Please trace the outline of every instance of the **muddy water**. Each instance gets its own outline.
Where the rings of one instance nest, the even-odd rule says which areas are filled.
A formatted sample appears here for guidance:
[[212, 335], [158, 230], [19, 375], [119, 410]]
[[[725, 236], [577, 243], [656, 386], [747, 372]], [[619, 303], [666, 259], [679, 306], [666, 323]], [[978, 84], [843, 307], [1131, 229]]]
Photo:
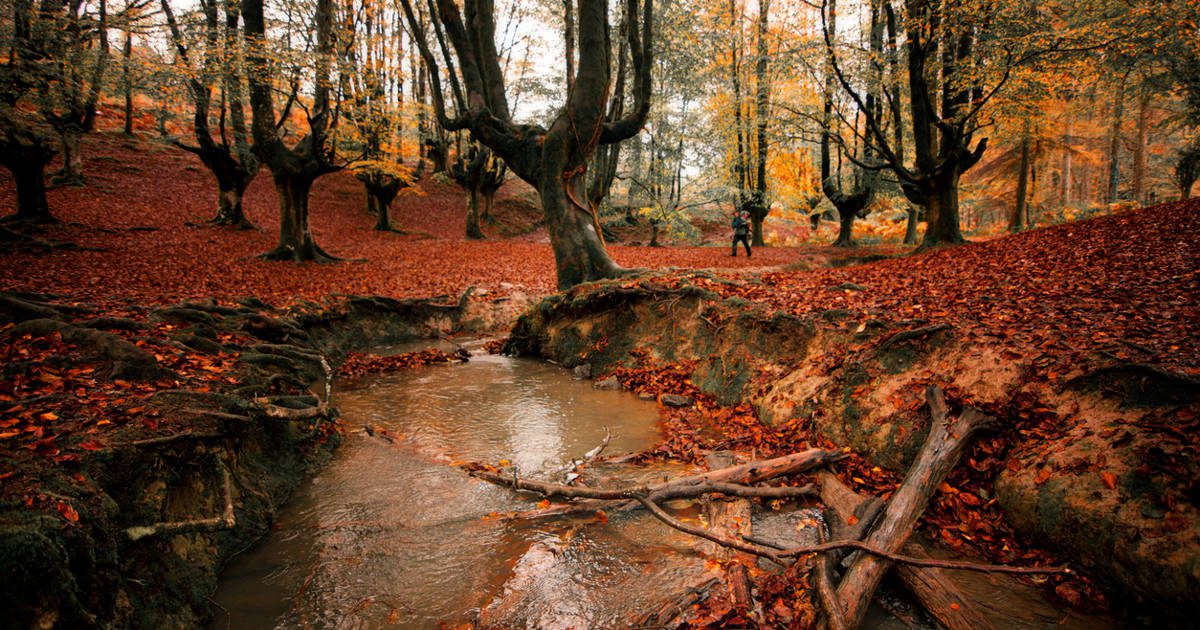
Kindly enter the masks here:
[[[614, 515], [607, 524], [592, 519], [521, 522], [484, 517], [490, 513], [529, 508], [532, 503], [500, 488], [471, 480], [449, 464], [457, 460], [512, 461], [523, 474], [536, 475], [556, 469], [600, 443], [607, 425], [613, 434], [608, 453], [632, 452], [650, 446], [656, 439], [656, 407], [626, 393], [598, 391], [558, 367], [531, 361], [478, 354], [467, 364], [423, 368], [340, 385], [335, 398], [351, 431], [334, 461], [296, 495], [280, 515], [278, 528], [263, 545], [238, 557], [227, 569], [214, 600], [218, 614], [213, 627], [427, 627], [481, 618], [487, 623], [535, 627], [592, 627], [617, 625], [629, 610], [655, 603], [655, 595], [696, 581], [705, 569], [694, 542], [638, 514]], [[395, 444], [357, 430], [365, 424], [386, 428]]]

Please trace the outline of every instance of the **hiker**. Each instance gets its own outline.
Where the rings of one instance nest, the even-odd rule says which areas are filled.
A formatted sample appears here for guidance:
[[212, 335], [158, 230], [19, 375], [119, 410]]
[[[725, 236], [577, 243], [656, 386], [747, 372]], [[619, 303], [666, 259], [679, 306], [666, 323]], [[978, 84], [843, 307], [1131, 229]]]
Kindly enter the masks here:
[[744, 245], [747, 257], [751, 257], [751, 250], [749, 238], [750, 226], [748, 219], [748, 213], [744, 212], [736, 213], [732, 221], [733, 234], [732, 247], [732, 256], [736, 258], [737, 247], [739, 240]]

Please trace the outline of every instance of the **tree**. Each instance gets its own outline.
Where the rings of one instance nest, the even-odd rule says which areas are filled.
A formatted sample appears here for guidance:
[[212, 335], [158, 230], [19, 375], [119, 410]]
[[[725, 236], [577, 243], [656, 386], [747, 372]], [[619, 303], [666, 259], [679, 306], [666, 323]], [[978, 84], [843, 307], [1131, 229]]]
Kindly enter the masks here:
[[46, 197], [45, 169], [58, 151], [53, 148], [53, 131], [23, 103], [42, 82], [46, 46], [44, 42], [53, 26], [41, 18], [32, 0], [14, 0], [12, 5], [13, 17], [13, 36], [10, 54], [0, 65], [0, 163], [10, 170], [14, 179], [17, 201], [15, 212], [3, 220], [39, 223], [49, 223], [55, 220], [49, 209]]
[[765, 246], [763, 235], [763, 222], [768, 215], [771, 205], [767, 197], [767, 180], [768, 140], [767, 135], [771, 89], [768, 72], [769, 53], [766, 39], [770, 6], [770, 0], [759, 0], [759, 10], [756, 22], [756, 34], [757, 38], [755, 72], [756, 87], [755, 100], [755, 170], [754, 187], [744, 207], [751, 219], [752, 244], [756, 246]]
[[336, 148], [329, 135], [335, 121], [330, 95], [333, 82], [331, 64], [335, 53], [334, 0], [315, 0], [315, 53], [312, 104], [307, 109], [308, 128], [306, 133], [292, 148], [285, 145], [280, 129], [283, 125], [277, 120], [274, 99], [274, 69], [265, 35], [263, 0], [244, 0], [242, 8], [247, 49], [248, 80], [252, 115], [252, 133], [255, 155], [271, 170], [279, 201], [280, 213], [280, 234], [278, 247], [261, 256], [271, 260], [314, 261], [336, 260], [317, 245], [309, 228], [309, 195], [313, 182], [323, 175], [340, 170], [335, 163]]
[[[821, 164], [821, 187], [825, 195], [839, 212], [839, 232], [833, 246], [852, 248], [855, 244], [852, 231], [855, 219], [866, 215], [874, 198], [878, 182], [878, 165], [874, 156], [873, 140], [870, 136], [863, 139], [861, 160], [854, 170], [853, 184], [849, 190], [844, 190], [840, 181], [840, 163], [837, 178], [831, 171], [831, 141], [835, 128], [849, 122], [846, 115], [839, 112], [839, 121], [833, 119], [835, 88], [833, 66], [837, 37], [837, 0], [828, 0], [825, 15], [825, 36], [827, 56], [820, 154]], [[883, 100], [880, 95], [882, 84], [883, 19], [881, 2], [872, 0], [870, 25], [868, 31], [870, 58], [866, 60], [867, 88], [865, 104], [876, 120], [883, 120]], [[846, 143], [839, 134], [839, 148]], [[851, 118], [857, 127], [857, 115]]]
[[1179, 157], [1173, 173], [1174, 180], [1180, 191], [1180, 200], [1186, 200], [1190, 198], [1193, 185], [1200, 177], [1200, 140], [1196, 140], [1179, 152]]
[[[903, 24], [912, 143], [912, 165], [907, 163], [894, 138], [889, 138], [886, 121], [870, 106], [859, 88], [854, 87], [834, 54], [832, 68], [842, 90], [851, 97], [864, 120], [862, 136], [870, 138], [881, 159], [880, 167], [859, 162], [865, 168], [886, 168], [896, 175], [911, 202], [924, 206], [927, 226], [920, 248], [963, 242], [959, 213], [959, 183], [962, 175], [979, 161], [987, 147], [987, 138], [975, 140], [976, 133], [982, 128], [981, 111], [1007, 82], [1013, 69], [1040, 57], [1063, 49], [1066, 37], [1046, 37], [1035, 6], [1029, 3], [996, 3], [978, 2], [944, 3], [933, 0], [906, 0]], [[886, 89], [883, 96], [892, 103], [900, 97]]]
[[[65, 2], [43, 3], [38, 10], [37, 28], [42, 30], [39, 52], [43, 61], [38, 89], [38, 107], [42, 116], [59, 135], [64, 166], [54, 177], [55, 183], [66, 185], [82, 185], [84, 181], [81, 142], [83, 135], [94, 129], [96, 110], [109, 60], [108, 28], [110, 23], [106, 0], [99, 0], [93, 15], [90, 2], [83, 0], [69, 0]], [[126, 10], [139, 5], [131, 3]]]
[[339, 143], [357, 149], [361, 154], [349, 167], [364, 186], [368, 212], [376, 217], [375, 231], [398, 231], [391, 225], [390, 204], [402, 189], [413, 186], [423, 172], [424, 162], [419, 160], [416, 169], [411, 171], [403, 166], [403, 93], [399, 90], [388, 91], [389, 75], [401, 75], [401, 61], [404, 55], [401, 40], [402, 30], [388, 30], [386, 4], [377, 0], [365, 0], [357, 7], [348, 7], [340, 22], [348, 25], [340, 35], [341, 49], [340, 90], [347, 98], [341, 110], [349, 133], [339, 139]]
[[469, 150], [464, 154], [460, 152], [449, 169], [453, 178], [468, 194], [468, 206], [466, 228], [466, 236], [470, 239], [481, 239], [486, 238], [480, 226], [480, 220], [491, 220], [491, 210], [495, 194], [504, 183], [507, 169], [503, 161], [497, 157], [490, 149], [478, 142], [471, 142]]
[[[175, 145], [196, 155], [215, 178], [218, 190], [216, 215], [209, 222], [251, 230], [254, 226], [245, 215], [243, 205], [244, 192], [259, 171], [259, 161], [252, 148], [246, 126], [242, 92], [242, 78], [239, 69], [242, 53], [238, 35], [239, 15], [236, 0], [223, 0], [225, 18], [222, 26], [216, 0], [199, 0], [203, 21], [201, 47], [197, 60], [192, 59], [193, 51], [186, 40], [168, 0], [160, 0], [177, 54], [177, 61], [186, 68], [187, 84], [194, 103], [193, 134], [197, 144], [192, 146], [175, 139]], [[219, 77], [221, 93], [218, 138], [214, 139], [209, 121], [213, 87]], [[227, 112], [232, 130], [231, 135], [225, 124]]]
[[608, 4], [602, 0], [578, 0], [576, 16], [578, 49], [578, 65], [564, 106], [547, 129], [536, 125], [517, 125], [512, 120], [495, 42], [495, 16], [491, 0], [466, 0], [461, 11], [453, 0], [437, 0], [437, 9], [430, 8], [439, 42], [450, 39], [458, 59], [457, 72], [447, 66], [453, 90], [465, 106], [451, 119], [442, 99], [438, 65], [408, 0], [401, 1], [429, 71], [431, 93], [440, 125], [449, 131], [469, 129], [474, 138], [496, 153], [516, 175], [538, 190], [556, 260], [558, 286], [564, 289], [582, 282], [620, 276], [624, 271], [608, 255], [600, 231], [596, 208], [587, 203], [587, 167], [598, 146], [616, 143], [634, 136], [644, 124], [649, 108], [653, 48], [652, 31], [652, 0], [645, 0], [640, 20], [637, 0], [627, 0], [625, 8], [629, 25], [627, 39], [635, 73], [635, 107], [619, 120], [608, 122], [606, 112], [611, 75]]

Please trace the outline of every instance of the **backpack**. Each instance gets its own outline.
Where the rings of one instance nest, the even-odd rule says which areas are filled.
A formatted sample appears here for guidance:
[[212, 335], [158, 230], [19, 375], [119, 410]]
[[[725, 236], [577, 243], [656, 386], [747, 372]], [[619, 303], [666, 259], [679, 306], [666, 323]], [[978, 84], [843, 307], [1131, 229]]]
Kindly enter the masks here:
[[740, 217], [735, 217], [733, 220], [732, 225], [735, 235], [740, 236], [744, 236], [748, 234], [748, 226], [746, 221]]

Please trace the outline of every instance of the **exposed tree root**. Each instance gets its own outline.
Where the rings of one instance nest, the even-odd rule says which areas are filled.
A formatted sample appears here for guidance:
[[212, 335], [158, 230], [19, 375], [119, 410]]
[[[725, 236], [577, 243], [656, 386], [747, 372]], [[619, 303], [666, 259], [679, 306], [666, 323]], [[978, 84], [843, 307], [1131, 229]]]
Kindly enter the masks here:
[[227, 468], [218, 461], [217, 463], [222, 475], [224, 509], [221, 516], [205, 519], [187, 521], [167, 522], [162, 522], [147, 526], [138, 526], [127, 528], [124, 533], [131, 542], [135, 542], [144, 538], [156, 536], [170, 536], [195, 533], [209, 533], [231, 529], [237, 524], [234, 513], [231, 483], [231, 476]]

